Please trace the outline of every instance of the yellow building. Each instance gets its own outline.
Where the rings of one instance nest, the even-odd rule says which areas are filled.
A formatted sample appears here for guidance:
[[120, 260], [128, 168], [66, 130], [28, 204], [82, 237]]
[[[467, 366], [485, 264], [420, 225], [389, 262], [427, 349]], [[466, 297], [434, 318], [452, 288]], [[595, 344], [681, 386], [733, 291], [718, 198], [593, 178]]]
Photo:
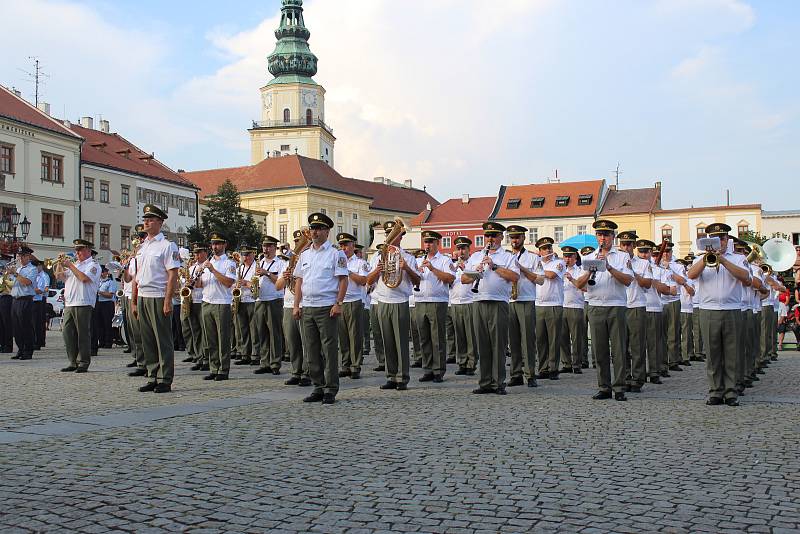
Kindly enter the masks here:
[[634, 230], [641, 239], [657, 240], [653, 238], [654, 218], [654, 213], [661, 209], [661, 182], [656, 182], [653, 188], [642, 188], [618, 190], [613, 184], [610, 188], [598, 218], [609, 219], [618, 224], [620, 231]]
[[656, 238], [654, 242], [659, 243], [666, 239], [676, 244], [677, 252], [676, 257], [686, 255], [689, 251], [697, 251], [696, 240], [700, 237], [705, 237], [705, 227], [715, 222], [721, 222], [731, 226], [731, 234], [735, 236], [748, 231], [761, 232], [762, 211], [760, 203], [750, 205], [732, 205], [660, 210], [654, 213], [653, 234]]

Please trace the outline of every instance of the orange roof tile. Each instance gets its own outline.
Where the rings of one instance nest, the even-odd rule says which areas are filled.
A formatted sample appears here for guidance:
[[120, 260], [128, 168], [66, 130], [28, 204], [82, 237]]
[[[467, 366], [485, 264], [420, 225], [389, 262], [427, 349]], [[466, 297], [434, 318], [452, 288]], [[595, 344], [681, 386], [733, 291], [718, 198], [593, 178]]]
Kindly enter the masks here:
[[661, 208], [661, 187], [654, 187], [652, 188], [645, 188], [614, 190], [609, 191], [601, 211], [601, 215], [612, 217], [615, 215], [619, 215], [641, 213], [650, 213]]
[[488, 220], [496, 201], [496, 197], [472, 197], [465, 203], [462, 198], [457, 198], [449, 199], [438, 206], [434, 207], [429, 213], [423, 212], [411, 221], [412, 226], [420, 226], [441, 225], [463, 223], [481, 223]]
[[[492, 214], [492, 218], [499, 220], [509, 219], [516, 220], [528, 218], [566, 217], [594, 216], [598, 211], [605, 188], [605, 180], [502, 186], [500, 191], [497, 212]], [[566, 206], [556, 206], [558, 197], [568, 197], [568, 202]], [[587, 204], [580, 204], [579, 199], [582, 195], [589, 200]], [[541, 203], [541, 207], [532, 207], [535, 202]], [[517, 208], [509, 207], [518, 204]]]
[[80, 139], [80, 136], [56, 119], [39, 110], [33, 105], [4, 87], [0, 86], [0, 116], [13, 120], [74, 138]]

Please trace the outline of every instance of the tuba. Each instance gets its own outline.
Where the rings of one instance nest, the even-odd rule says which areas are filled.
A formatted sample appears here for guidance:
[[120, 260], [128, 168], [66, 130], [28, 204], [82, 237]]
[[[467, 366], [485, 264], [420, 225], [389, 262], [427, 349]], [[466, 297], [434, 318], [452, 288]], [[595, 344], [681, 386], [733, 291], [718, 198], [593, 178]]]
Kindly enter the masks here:
[[297, 244], [293, 250], [287, 269], [290, 274], [289, 286], [288, 287], [291, 293], [295, 294], [294, 281], [295, 279], [292, 273], [293, 273], [296, 265], [299, 260], [300, 254], [312, 244], [311, 231], [307, 226], [300, 229], [301, 235]]
[[788, 240], [781, 238], [773, 238], [766, 241], [762, 246], [762, 250], [765, 255], [764, 262], [770, 265], [775, 273], [783, 272], [791, 268], [795, 263], [797, 259], [797, 253], [794, 249], [794, 245]]
[[402, 283], [403, 277], [403, 273], [400, 267], [400, 263], [402, 259], [402, 254], [397, 248], [390, 252], [390, 244], [400, 235], [405, 231], [404, 223], [400, 217], [394, 219], [395, 225], [385, 239], [384, 244], [380, 251], [383, 270], [381, 273], [381, 278], [384, 284], [389, 288], [396, 288]]

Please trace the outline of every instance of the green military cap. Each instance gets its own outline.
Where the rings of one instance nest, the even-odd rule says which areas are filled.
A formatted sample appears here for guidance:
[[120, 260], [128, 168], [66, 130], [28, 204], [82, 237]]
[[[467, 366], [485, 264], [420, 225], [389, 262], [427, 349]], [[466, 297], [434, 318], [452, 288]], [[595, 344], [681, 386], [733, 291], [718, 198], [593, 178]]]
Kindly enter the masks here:
[[686, 259], [690, 261], [692, 261], [696, 258], [695, 253], [690, 251], [684, 259]]
[[302, 231], [300, 230], [294, 230], [292, 236], [293, 234], [293, 240], [297, 240], [301, 238], [302, 234]]
[[527, 233], [528, 229], [523, 226], [519, 225], [509, 225], [506, 230], [508, 236], [515, 236], [524, 235]]
[[674, 261], [684, 266], [688, 266], [692, 262], [684, 258], [680, 258]]
[[637, 241], [636, 242], [636, 248], [640, 250], [651, 250], [656, 247], [655, 243], [653, 241], [645, 239], [641, 239]]
[[[389, 220], [391, 221], [387, 221], [383, 224], [383, 228], [386, 234], [388, 234], [393, 230], [397, 223], [395, 220]], [[405, 230], [404, 228], [403, 234], [405, 234]]]
[[578, 250], [577, 248], [570, 246], [563, 246], [565, 247], [561, 247], [561, 250], [564, 255], [575, 254], [577, 254]]
[[287, 256], [283, 254], [278, 254], [277, 257], [284, 261], [290, 261], [290, 258]]
[[144, 225], [140, 223], [135, 225], [134, 229], [137, 234], [140, 234], [145, 233], [144, 226]]
[[731, 230], [730, 226], [724, 223], [713, 223], [705, 227], [705, 233], [709, 236], [715, 236], [724, 235], [728, 234]]
[[192, 250], [195, 252], [207, 251], [209, 247], [207, 243], [201, 242], [196, 242], [192, 244]]
[[733, 237], [734, 241], [734, 249], [739, 249], [745, 251], [749, 253], [752, 249], [750, 245], [746, 242], [737, 237]]
[[345, 232], [340, 232], [336, 237], [336, 241], [340, 244], [350, 242], [354, 242], [354, 244], [357, 240], [354, 236], [350, 234]]
[[591, 246], [585, 246], [580, 249], [580, 254], [583, 256], [590, 254], [595, 251], [595, 247]]
[[212, 232], [209, 236], [209, 240], [212, 244], [216, 242], [227, 242], [226, 238], [222, 233], [217, 231], [218, 232]]
[[592, 226], [597, 231], [615, 231], [618, 229], [618, 225], [611, 220], [603, 219], [599, 219], [594, 222]]
[[454, 243], [456, 248], [464, 246], [469, 247], [472, 245], [472, 240], [465, 236], [460, 236], [456, 238]]
[[257, 248], [245, 243], [244, 243], [239, 246], [239, 250], [243, 253], [252, 253], [257, 252]]
[[[262, 243], [262, 245], [277, 245], [279, 241], [275, 238], [272, 236], [267, 235], [263, 238]], [[299, 231], [294, 232], [299, 234]]]
[[495, 222], [491, 221], [487, 221], [482, 224], [482, 228], [485, 235], [495, 235], [500, 234], [501, 236], [506, 229], [502, 224]]
[[166, 220], [168, 217], [166, 213], [157, 206], [152, 204], [145, 204], [143, 211], [143, 217], [156, 217], [162, 220]]
[[363, 245], [356, 243], [355, 246], [356, 250], [362, 250], [364, 249], [364, 245]]
[[422, 257], [422, 256], [426, 254], [426, 252], [422, 249], [411, 249], [407, 252], [409, 253], [416, 258]]
[[93, 248], [93, 243], [87, 240], [83, 239], [77, 239], [73, 240], [73, 248], [84, 247]]
[[621, 232], [616, 236], [620, 242], [635, 242], [638, 238], [637, 234], [632, 230]]
[[33, 254], [34, 250], [27, 246], [28, 245], [24, 245], [19, 249], [19, 253], [22, 254]]
[[548, 246], [552, 246], [555, 242], [553, 238], [549, 237], [542, 237], [536, 241], [535, 246], [538, 248], [546, 247]]
[[422, 236], [423, 241], [426, 240], [441, 240], [442, 237], [441, 234], [435, 231], [430, 230], [426, 230], [422, 232]]
[[333, 221], [324, 213], [317, 212], [310, 214], [308, 218], [308, 222], [311, 227], [323, 227], [332, 228], [334, 225]]

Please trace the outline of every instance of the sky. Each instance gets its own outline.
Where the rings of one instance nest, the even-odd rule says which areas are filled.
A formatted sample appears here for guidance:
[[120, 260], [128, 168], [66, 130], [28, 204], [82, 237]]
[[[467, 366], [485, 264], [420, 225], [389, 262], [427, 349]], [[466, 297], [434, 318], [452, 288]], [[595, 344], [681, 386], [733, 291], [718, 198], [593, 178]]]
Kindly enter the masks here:
[[[326, 121], [336, 134], [335, 167], [344, 176], [367, 179], [378, 175], [423, 186], [440, 201], [457, 196], [495, 196], [500, 185], [542, 182], [558, 173], [562, 181], [604, 178], [613, 184], [618, 162], [620, 188], [649, 187], [661, 180], [664, 208], [723, 204], [729, 189], [732, 204], [761, 203], [766, 210], [796, 209], [791, 185], [800, 175], [800, 71], [795, 67], [800, 53], [800, 2], [789, 0], [508, 0], [489, 3], [481, 0], [305, 0], [303, 13], [320, 66], [315, 80], [326, 88]], [[75, 121], [86, 115], [109, 120], [112, 128], [175, 169], [194, 170], [250, 164], [249, 125], [260, 117], [259, 88], [271, 79], [265, 60], [274, 48], [280, 0], [238, 1], [72, 0], [0, 0], [0, 13], [13, 22], [0, 33], [0, 84], [17, 87], [32, 101], [31, 56], [38, 56], [47, 75], [41, 93], [54, 115]]]

